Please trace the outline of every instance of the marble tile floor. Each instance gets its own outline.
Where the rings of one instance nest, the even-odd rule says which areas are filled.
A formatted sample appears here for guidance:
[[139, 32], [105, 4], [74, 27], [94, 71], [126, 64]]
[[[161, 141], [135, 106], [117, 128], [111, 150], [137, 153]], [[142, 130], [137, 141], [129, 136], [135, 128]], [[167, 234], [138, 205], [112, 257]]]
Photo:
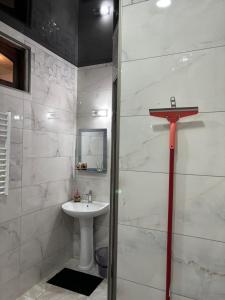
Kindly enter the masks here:
[[[86, 296], [58, 287], [52, 285], [47, 283], [47, 280], [54, 276], [57, 273], [64, 267], [70, 268], [71, 269], [78, 270], [78, 260], [74, 259], [70, 259], [63, 267], [57, 269], [46, 278], [39, 283], [34, 286], [24, 294], [16, 300], [107, 300], [107, 280], [103, 280], [102, 282], [90, 296]], [[90, 274], [97, 275], [97, 267], [95, 267], [87, 272]]]

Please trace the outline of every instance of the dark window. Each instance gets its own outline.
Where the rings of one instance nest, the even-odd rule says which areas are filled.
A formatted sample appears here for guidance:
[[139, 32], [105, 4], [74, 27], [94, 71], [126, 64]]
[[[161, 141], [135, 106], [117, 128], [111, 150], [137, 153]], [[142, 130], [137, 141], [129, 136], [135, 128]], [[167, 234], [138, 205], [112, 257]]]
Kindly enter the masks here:
[[0, 84], [4, 85], [25, 91], [29, 91], [29, 66], [30, 50], [26, 47], [7, 39], [0, 35]]

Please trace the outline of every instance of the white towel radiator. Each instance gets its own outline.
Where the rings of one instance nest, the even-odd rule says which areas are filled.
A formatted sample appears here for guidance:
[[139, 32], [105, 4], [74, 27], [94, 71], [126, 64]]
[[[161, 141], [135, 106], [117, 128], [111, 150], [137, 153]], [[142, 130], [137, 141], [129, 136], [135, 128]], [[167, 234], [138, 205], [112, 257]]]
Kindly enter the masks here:
[[5, 113], [0, 112], [0, 196], [3, 195], [8, 195], [9, 181], [9, 174], [10, 154], [10, 146], [11, 126], [11, 112]]

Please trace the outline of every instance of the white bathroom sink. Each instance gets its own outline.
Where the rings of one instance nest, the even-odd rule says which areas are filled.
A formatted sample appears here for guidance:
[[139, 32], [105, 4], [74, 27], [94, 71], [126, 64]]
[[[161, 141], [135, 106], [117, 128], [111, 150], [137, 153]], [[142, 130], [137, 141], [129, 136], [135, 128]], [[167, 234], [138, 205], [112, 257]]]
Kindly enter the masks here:
[[103, 214], [107, 212], [109, 208], [109, 203], [100, 202], [94, 201], [90, 203], [84, 202], [76, 202], [71, 201], [64, 203], [62, 206], [63, 211], [67, 214], [73, 217], [82, 218], [89, 218], [98, 216]]
[[89, 203], [85, 202], [75, 202], [71, 201], [63, 204], [61, 209], [68, 215], [75, 218], [79, 218], [80, 228], [80, 259], [79, 268], [82, 270], [87, 270], [91, 269], [94, 263], [94, 258], [93, 237], [93, 221], [94, 217], [99, 216], [105, 213], [109, 210], [109, 203], [100, 202], [94, 201]]

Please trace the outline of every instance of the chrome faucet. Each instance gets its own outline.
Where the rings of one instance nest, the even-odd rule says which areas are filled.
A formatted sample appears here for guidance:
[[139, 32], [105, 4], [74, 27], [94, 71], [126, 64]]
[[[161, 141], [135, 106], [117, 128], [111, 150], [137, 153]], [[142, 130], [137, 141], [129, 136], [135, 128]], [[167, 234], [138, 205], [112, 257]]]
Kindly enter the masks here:
[[88, 196], [88, 203], [92, 203], [93, 199], [92, 198], [93, 195], [92, 190], [89, 190], [89, 193], [87, 194]]
[[83, 198], [83, 201], [87, 202], [86, 201], [89, 203], [92, 203], [93, 202], [92, 195], [93, 197], [93, 193], [92, 190], [88, 190], [90, 191], [86, 194], [82, 194], [84, 195], [82, 196], [86, 198]]

